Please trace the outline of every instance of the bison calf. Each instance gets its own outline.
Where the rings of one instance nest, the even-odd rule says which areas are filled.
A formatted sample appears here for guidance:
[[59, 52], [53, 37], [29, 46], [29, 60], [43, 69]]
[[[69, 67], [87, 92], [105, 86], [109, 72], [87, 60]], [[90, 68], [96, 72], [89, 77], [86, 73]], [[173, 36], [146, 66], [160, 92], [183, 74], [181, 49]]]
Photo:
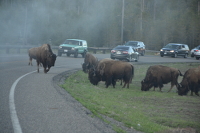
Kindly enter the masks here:
[[152, 87], [154, 87], [154, 92], [155, 90], [155, 88], [159, 87], [161, 92], [162, 90], [163, 84], [167, 84], [167, 83], [171, 82], [171, 87], [168, 92], [170, 92], [174, 85], [176, 85], [177, 88], [178, 81], [177, 83], [178, 77], [179, 75], [182, 76], [181, 72], [177, 69], [165, 66], [159, 65], [153, 65], [155, 66], [150, 66], [147, 71], [146, 73], [145, 80], [144, 78], [141, 82], [141, 90], [143, 91], [147, 91]]

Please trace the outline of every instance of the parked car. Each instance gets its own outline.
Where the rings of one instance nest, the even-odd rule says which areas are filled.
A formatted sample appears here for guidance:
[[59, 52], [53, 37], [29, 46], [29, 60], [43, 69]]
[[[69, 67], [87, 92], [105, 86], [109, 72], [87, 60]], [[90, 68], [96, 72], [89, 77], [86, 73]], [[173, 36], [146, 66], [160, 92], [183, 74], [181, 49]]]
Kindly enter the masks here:
[[160, 55], [161, 57], [166, 56], [170, 56], [176, 58], [178, 56], [184, 56], [182, 57], [187, 58], [189, 53], [189, 49], [188, 45], [184, 44], [174, 43], [169, 43], [160, 50]]
[[199, 48], [194, 51], [194, 55], [197, 61], [198, 60], [200, 59], [200, 47], [197, 47]]
[[191, 57], [194, 57], [194, 52], [198, 50], [199, 50], [200, 46], [200, 45], [196, 47], [191, 50], [190, 53]]
[[87, 52], [87, 42], [86, 40], [74, 39], [67, 39], [62, 43], [64, 44], [59, 45], [58, 54], [58, 56], [62, 56], [60, 55], [65, 54], [68, 56], [70, 56], [72, 53], [76, 59], [77, 58], [79, 53], [80, 55], [81, 53], [82, 57], [85, 57], [85, 55]]
[[126, 46], [120, 45], [116, 47], [111, 50], [110, 58], [112, 59], [127, 60], [129, 63], [129, 61], [133, 61], [137, 62], [139, 59], [139, 53], [136, 51], [135, 50], [133, 47], [129, 46]]
[[125, 46], [132, 46], [137, 52], [143, 56], [145, 55], [145, 46], [143, 42], [139, 41], [127, 41], [129, 42], [125, 43]]

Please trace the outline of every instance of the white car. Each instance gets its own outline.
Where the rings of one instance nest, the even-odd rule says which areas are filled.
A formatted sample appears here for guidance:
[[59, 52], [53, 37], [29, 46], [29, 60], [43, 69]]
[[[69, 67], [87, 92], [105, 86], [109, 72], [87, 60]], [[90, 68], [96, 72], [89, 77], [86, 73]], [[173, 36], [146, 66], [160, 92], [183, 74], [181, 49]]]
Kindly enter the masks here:
[[191, 50], [190, 53], [191, 57], [194, 57], [194, 52], [200, 48], [200, 45], [196, 47]]
[[198, 60], [200, 59], [200, 58], [200, 47], [194, 51], [194, 55], [197, 61]]

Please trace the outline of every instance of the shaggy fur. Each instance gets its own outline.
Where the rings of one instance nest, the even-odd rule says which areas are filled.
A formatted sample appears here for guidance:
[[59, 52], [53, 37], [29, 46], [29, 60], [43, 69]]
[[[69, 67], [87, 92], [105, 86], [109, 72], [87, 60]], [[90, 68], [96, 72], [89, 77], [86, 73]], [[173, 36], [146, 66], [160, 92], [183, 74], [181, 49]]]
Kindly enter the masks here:
[[159, 87], [160, 89], [161, 92], [162, 90], [163, 84], [167, 84], [167, 83], [171, 82], [171, 87], [168, 92], [170, 92], [174, 85], [176, 85], [177, 88], [178, 80], [177, 82], [179, 74], [181, 76], [182, 76], [181, 72], [177, 69], [165, 66], [159, 65], [153, 65], [155, 66], [150, 66], [147, 71], [146, 73], [145, 80], [144, 78], [141, 82], [141, 90], [143, 91], [147, 91], [151, 88], [154, 87], [154, 92], [155, 90], [155, 88]]
[[200, 66], [196, 68], [194, 68], [188, 69], [185, 73], [182, 80], [180, 84], [178, 84], [178, 94], [181, 95], [187, 95], [188, 92], [191, 91], [191, 94], [192, 96], [194, 91], [196, 95], [199, 96], [198, 92], [200, 89]]
[[28, 53], [29, 55], [29, 65], [32, 65], [32, 59], [35, 59], [36, 60], [38, 69], [37, 68], [39, 74], [39, 64], [42, 63], [44, 69], [44, 73], [46, 73], [50, 70], [51, 66], [54, 66], [56, 58], [56, 57], [55, 53], [54, 55], [51, 48], [49, 44], [43, 44], [42, 46], [29, 49]]

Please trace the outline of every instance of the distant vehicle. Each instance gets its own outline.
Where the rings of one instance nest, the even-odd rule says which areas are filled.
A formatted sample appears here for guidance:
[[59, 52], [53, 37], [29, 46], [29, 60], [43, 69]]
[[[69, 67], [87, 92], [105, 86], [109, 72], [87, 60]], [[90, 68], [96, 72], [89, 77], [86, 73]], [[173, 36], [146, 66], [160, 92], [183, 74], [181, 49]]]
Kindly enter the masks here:
[[62, 43], [64, 44], [59, 45], [58, 54], [58, 56], [62, 56], [60, 55], [65, 54], [68, 56], [70, 56], [72, 53], [76, 59], [77, 58], [79, 53], [80, 55], [81, 53], [82, 57], [86, 57], [85, 56], [87, 52], [87, 42], [86, 40], [74, 39], [67, 39]]
[[137, 52], [143, 56], [145, 55], [145, 46], [143, 42], [139, 41], [127, 41], [129, 42], [125, 43], [125, 46], [132, 46]]
[[160, 50], [160, 55], [161, 57], [166, 56], [170, 56], [176, 58], [178, 56], [184, 56], [182, 57], [187, 58], [189, 53], [189, 49], [188, 45], [184, 44], [174, 43], [169, 43]]
[[127, 60], [129, 62], [133, 61], [137, 62], [139, 59], [139, 53], [135, 51], [136, 50], [132, 47], [130, 46], [126, 46], [120, 45], [116, 47], [111, 50], [110, 58], [112, 59]]
[[191, 50], [190, 53], [191, 57], [194, 57], [194, 53], [197, 49], [198, 51], [200, 47], [200, 45], [196, 47]]
[[197, 47], [199, 48], [194, 51], [194, 55], [197, 61], [198, 60], [200, 59], [200, 47]]

